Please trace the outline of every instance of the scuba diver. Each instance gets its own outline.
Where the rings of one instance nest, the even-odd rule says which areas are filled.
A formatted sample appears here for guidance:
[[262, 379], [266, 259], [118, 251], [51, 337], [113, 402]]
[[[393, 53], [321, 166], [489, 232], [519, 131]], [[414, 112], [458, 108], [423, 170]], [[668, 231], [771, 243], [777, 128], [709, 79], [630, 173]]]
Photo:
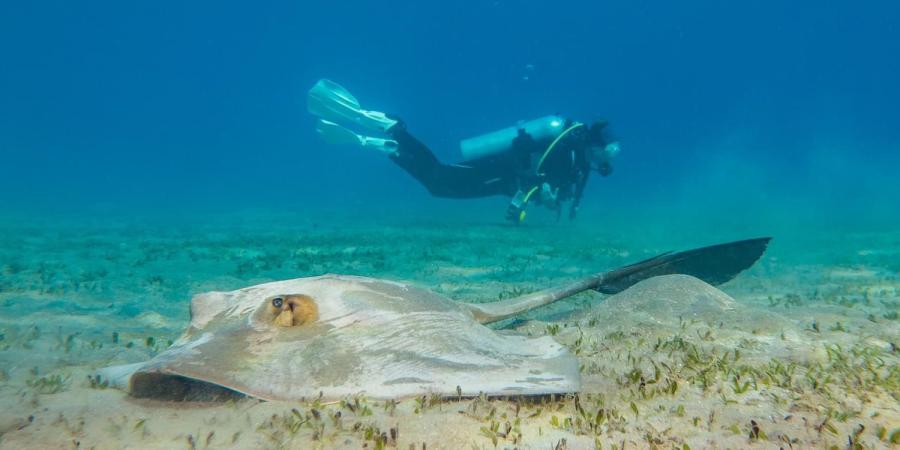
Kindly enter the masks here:
[[[612, 173], [612, 160], [619, 152], [619, 143], [611, 136], [607, 121], [599, 121], [589, 125], [553, 115], [521, 123], [517, 125], [461, 141], [460, 147], [464, 162], [453, 164], [444, 164], [422, 143], [408, 132], [404, 122], [393, 116], [381, 112], [364, 110], [353, 95], [333, 81], [322, 79], [309, 91], [307, 107], [310, 113], [318, 117], [317, 132], [330, 144], [350, 143], [383, 152], [424, 186], [433, 196], [447, 198], [474, 198], [501, 195], [511, 198], [505, 218], [517, 224], [525, 220], [527, 205], [536, 203], [554, 211], [559, 219], [565, 202], [569, 202], [568, 217], [573, 220], [577, 214], [583, 192], [591, 171], [595, 170], [604, 177]], [[338, 122], [355, 125], [388, 136], [382, 137], [360, 135]]]

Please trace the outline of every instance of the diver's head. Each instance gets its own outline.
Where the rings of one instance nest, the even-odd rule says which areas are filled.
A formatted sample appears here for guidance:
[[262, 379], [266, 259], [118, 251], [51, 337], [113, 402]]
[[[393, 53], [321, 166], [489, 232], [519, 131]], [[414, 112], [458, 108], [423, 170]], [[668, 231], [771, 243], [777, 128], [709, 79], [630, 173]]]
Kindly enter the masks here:
[[591, 124], [588, 128], [588, 139], [593, 143], [604, 143], [607, 138], [608, 129], [606, 129], [608, 125], [608, 120], [597, 120]]
[[590, 152], [591, 166], [603, 176], [606, 176], [612, 173], [612, 161], [620, 151], [619, 142], [611, 140], [605, 129], [609, 123], [604, 120], [593, 123], [589, 128], [587, 137]]

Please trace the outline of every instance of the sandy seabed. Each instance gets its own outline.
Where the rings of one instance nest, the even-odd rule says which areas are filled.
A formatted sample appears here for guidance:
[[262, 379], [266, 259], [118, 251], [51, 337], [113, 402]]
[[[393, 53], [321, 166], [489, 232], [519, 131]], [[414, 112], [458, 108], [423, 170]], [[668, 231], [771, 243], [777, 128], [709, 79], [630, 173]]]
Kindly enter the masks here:
[[900, 437], [900, 318], [900, 234], [887, 232], [807, 236], [801, 242], [778, 236], [757, 266], [717, 289], [685, 276], [649, 280], [613, 297], [587, 292], [502, 325], [513, 332], [552, 336], [576, 353], [581, 363], [583, 391], [555, 398], [451, 399], [429, 396], [385, 402], [357, 396], [338, 402], [263, 402], [252, 399], [182, 403], [134, 399], [88, 377], [99, 367], [147, 360], [177, 338], [188, 322], [188, 303], [192, 294], [214, 290], [228, 290], [268, 281], [329, 273], [355, 274], [402, 281], [426, 287], [454, 299], [475, 302], [507, 298], [650, 257], [657, 253], [752, 236], [674, 235], [669, 239], [599, 233], [589, 227], [511, 227], [477, 224], [449, 226], [415, 222], [384, 226], [331, 222], [153, 225], [79, 222], [3, 225], [0, 249], [0, 448], [93, 448], [178, 449], [248, 448], [551, 449], [897, 448]]

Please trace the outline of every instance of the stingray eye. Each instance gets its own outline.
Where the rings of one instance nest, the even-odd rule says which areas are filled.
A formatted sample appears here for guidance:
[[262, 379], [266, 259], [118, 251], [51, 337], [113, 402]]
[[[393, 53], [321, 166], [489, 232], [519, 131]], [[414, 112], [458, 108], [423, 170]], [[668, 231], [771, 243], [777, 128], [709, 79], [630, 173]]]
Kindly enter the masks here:
[[281, 297], [277, 297], [272, 299], [272, 305], [276, 308], [282, 308], [282, 307], [284, 303], [284, 299]]

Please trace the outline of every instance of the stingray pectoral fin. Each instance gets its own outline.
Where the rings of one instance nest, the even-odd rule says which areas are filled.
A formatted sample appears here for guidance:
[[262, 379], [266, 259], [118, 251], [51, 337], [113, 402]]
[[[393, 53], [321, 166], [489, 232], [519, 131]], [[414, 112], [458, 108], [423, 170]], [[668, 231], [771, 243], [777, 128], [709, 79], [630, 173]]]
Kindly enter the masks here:
[[662, 275], [678, 274], [691, 275], [713, 285], [717, 285], [729, 281], [744, 270], [752, 266], [763, 254], [771, 238], [766, 237], [744, 240], [704, 247], [676, 253], [665, 253], [650, 259], [610, 271], [594, 275], [560, 287], [548, 289], [504, 301], [481, 304], [464, 304], [480, 323], [489, 323], [510, 318], [527, 311], [591, 289], [608, 294], [618, 293], [643, 280]]

